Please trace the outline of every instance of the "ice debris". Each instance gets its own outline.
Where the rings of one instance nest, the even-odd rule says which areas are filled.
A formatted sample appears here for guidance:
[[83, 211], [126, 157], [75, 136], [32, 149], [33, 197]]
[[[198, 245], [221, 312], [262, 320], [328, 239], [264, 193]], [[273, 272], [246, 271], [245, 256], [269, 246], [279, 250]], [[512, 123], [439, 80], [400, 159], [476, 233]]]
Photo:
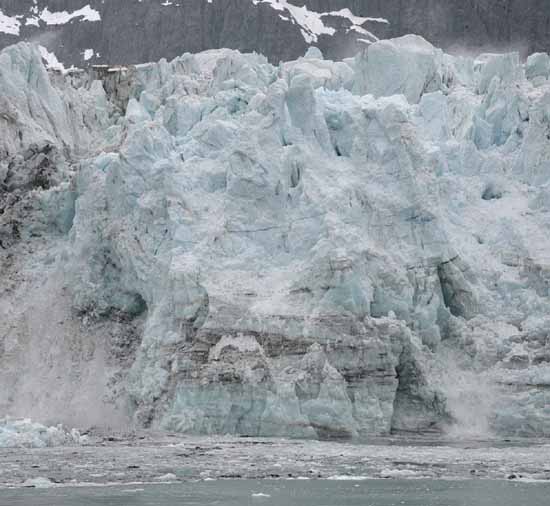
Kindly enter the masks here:
[[21, 487], [30, 488], [38, 488], [43, 489], [52, 488], [56, 486], [54, 482], [48, 478], [42, 477], [38, 477], [34, 478], [30, 478], [24, 481]]
[[18, 448], [16, 447], [37, 448], [84, 444], [87, 438], [83, 436], [75, 429], [68, 430], [61, 425], [53, 426], [46, 426], [39, 423], [33, 422], [29, 419], [14, 420], [8, 419], [0, 419], [0, 448]]

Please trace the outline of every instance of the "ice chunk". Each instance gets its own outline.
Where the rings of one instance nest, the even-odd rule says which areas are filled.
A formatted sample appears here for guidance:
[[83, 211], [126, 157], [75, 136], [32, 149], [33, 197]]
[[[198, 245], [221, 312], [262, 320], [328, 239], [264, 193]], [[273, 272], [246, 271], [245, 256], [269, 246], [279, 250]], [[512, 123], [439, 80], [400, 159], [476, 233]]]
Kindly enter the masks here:
[[440, 77], [438, 71], [440, 53], [428, 42], [420, 36], [408, 35], [399, 38], [375, 42], [369, 46], [365, 56], [366, 78], [363, 86], [358, 83], [363, 93], [370, 93], [376, 97], [403, 94], [410, 103], [418, 103], [423, 93], [429, 91], [436, 91], [440, 86]]
[[80, 435], [78, 431], [74, 429], [70, 430], [65, 429], [62, 425], [48, 427], [39, 423], [33, 422], [29, 419], [13, 420], [8, 418], [0, 420], [0, 448], [5, 448], [26, 447], [37, 448], [81, 444], [86, 441], [86, 437]]
[[525, 67], [525, 71], [527, 79], [532, 80], [539, 78], [541, 78], [546, 81], [550, 75], [550, 56], [546, 53], [534, 53], [528, 57]]
[[23, 482], [22, 486], [28, 488], [37, 488], [41, 489], [52, 488], [56, 486], [54, 482], [48, 478], [44, 477], [38, 477], [34, 478], [29, 478]]
[[310, 46], [306, 52], [306, 53], [304, 57], [306, 59], [313, 59], [324, 60], [323, 55], [321, 51], [316, 47], [314, 46]]
[[510, 84], [518, 79], [521, 71], [519, 60], [519, 53], [494, 54], [482, 54], [476, 58], [476, 65], [477, 69], [480, 74], [478, 88], [479, 93], [483, 94], [487, 92], [491, 83], [494, 78], [498, 78], [502, 82], [506, 84]]
[[438, 92], [428, 93], [422, 96], [419, 106], [421, 114], [426, 122], [425, 126], [430, 132], [430, 137], [434, 139], [445, 140], [449, 138], [450, 134], [449, 124], [450, 124], [448, 112], [448, 102], [446, 97], [439, 90]]
[[132, 98], [129, 102], [127, 106], [126, 113], [126, 118], [129, 122], [134, 123], [139, 123], [145, 121], [149, 121], [151, 118], [147, 111], [136, 99]]
[[353, 83], [354, 73], [352, 68], [344, 62], [334, 62], [320, 59], [306, 58], [301, 58], [292, 62], [286, 62], [282, 64], [282, 71], [289, 85], [295, 77], [302, 75], [310, 77], [313, 88], [324, 88], [336, 90], [343, 88], [351, 89]]

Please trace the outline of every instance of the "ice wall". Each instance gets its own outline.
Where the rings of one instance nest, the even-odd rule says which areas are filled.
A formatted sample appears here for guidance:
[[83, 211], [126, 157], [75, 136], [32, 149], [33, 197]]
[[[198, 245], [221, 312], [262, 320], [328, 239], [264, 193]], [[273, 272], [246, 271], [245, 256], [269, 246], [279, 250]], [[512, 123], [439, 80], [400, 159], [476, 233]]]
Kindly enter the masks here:
[[[52, 174], [68, 166], [51, 184], [25, 187], [25, 198], [42, 205], [19, 218], [21, 231], [7, 249], [35, 245], [35, 237], [24, 232], [37, 220], [46, 220], [40, 239], [59, 253], [49, 261], [61, 270], [73, 319], [93, 326], [91, 338], [95, 344], [100, 329], [110, 329], [101, 344], [103, 368], [95, 387], [113, 401], [125, 403], [130, 417], [138, 424], [188, 432], [315, 437], [362, 437], [394, 431], [441, 430], [463, 424], [466, 431], [540, 435], [550, 432], [546, 392], [549, 377], [547, 241], [547, 190], [550, 165], [550, 91], [548, 55], [534, 55], [523, 65], [516, 54], [482, 55], [475, 59], [450, 57], [416, 35], [376, 43], [353, 59], [333, 63], [312, 49], [304, 58], [274, 66], [261, 56], [226, 50], [212, 51], [136, 67], [97, 70], [92, 74], [53, 78], [42, 69], [35, 49], [19, 44], [0, 54], [12, 62], [0, 84], [7, 97], [36, 95], [37, 107], [9, 98], [5, 104], [15, 104], [23, 140], [7, 118], [0, 125], [7, 133], [5, 181], [29, 177], [37, 162], [23, 154], [27, 136], [56, 148]], [[468, 403], [459, 399], [480, 378], [499, 393], [488, 410], [483, 395], [468, 395]], [[33, 91], [35, 73], [45, 91]], [[67, 200], [73, 203], [69, 214], [60, 211]], [[2, 198], [9, 200], [12, 191], [6, 183]], [[22, 81], [10, 89], [11, 73]], [[95, 370], [79, 358], [81, 370]], [[94, 349], [90, 363], [101, 355]]]

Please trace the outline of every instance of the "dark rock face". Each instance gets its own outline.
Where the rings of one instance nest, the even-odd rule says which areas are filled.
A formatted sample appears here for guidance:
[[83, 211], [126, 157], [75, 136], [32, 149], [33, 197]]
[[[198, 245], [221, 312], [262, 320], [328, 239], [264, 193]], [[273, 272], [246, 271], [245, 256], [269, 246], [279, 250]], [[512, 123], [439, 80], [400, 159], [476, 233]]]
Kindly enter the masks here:
[[[276, 10], [267, 3], [254, 4], [251, 0], [187, 0], [168, 4], [160, 0], [120, 0], [104, 2], [100, 0], [37, 0], [38, 13], [47, 7], [50, 12], [73, 11], [88, 5], [100, 13], [101, 22], [82, 22], [80, 17], [62, 25], [26, 24], [25, 17], [32, 16], [33, 0], [2, 0], [0, 10], [7, 16], [23, 15], [19, 36], [0, 32], [0, 49], [23, 39], [40, 43], [52, 51], [66, 64], [84, 65], [83, 52], [92, 48], [96, 55], [86, 63], [126, 64], [157, 60], [163, 57], [170, 59], [185, 52], [197, 52], [206, 49], [224, 47], [264, 53], [273, 62], [292, 59], [303, 54], [308, 45], [297, 25], [281, 17], [288, 17], [288, 12]], [[386, 18], [390, 24], [367, 21], [363, 27], [381, 38], [394, 37], [409, 33], [419, 34], [444, 49], [452, 51], [519, 49], [523, 54], [548, 50], [550, 46], [550, 10], [547, 0], [378, 0], [292, 0], [292, 4], [318, 12], [330, 12], [348, 8], [356, 15]], [[336, 29], [335, 35], [320, 35], [316, 43], [329, 58], [348, 56], [363, 46], [361, 33], [348, 29], [351, 23], [340, 17], [324, 17], [325, 24]]]

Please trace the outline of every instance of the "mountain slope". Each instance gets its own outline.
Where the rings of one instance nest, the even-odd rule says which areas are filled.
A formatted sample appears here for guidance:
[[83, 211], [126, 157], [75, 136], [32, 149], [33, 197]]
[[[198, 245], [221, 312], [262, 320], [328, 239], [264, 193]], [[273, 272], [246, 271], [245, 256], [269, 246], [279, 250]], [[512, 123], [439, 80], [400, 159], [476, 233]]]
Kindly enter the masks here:
[[[163, 57], [171, 59], [184, 53], [222, 47], [261, 52], [273, 63], [302, 55], [309, 44], [318, 45], [326, 55], [332, 58], [352, 55], [365, 44], [359, 39], [372, 40], [371, 34], [380, 38], [394, 37], [408, 33], [418, 33], [445, 49], [489, 49], [513, 47], [524, 53], [545, 50], [550, 46], [550, 11], [546, 0], [469, 0], [461, 3], [451, 0], [297, 0], [77, 0], [3, 0], [0, 4], [0, 48], [22, 39], [37, 42], [48, 48], [66, 65], [82, 66], [88, 63], [126, 64], [157, 60]], [[363, 22], [359, 17], [373, 18]], [[330, 17], [322, 14], [338, 13]]]

